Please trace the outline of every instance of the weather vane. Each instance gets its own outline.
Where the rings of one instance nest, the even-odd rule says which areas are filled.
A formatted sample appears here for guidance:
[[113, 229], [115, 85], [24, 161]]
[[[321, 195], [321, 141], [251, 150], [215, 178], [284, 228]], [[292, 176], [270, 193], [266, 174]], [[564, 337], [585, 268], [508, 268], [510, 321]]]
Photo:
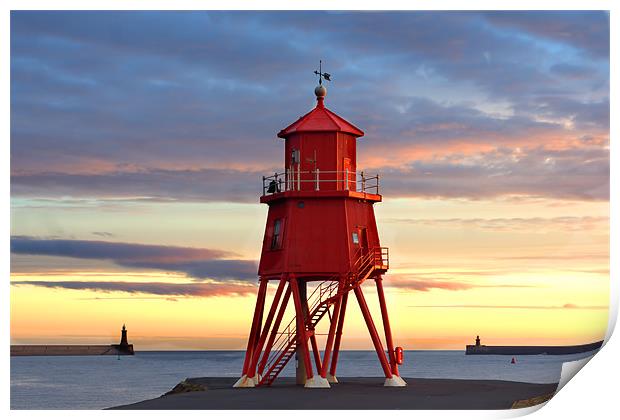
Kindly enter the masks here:
[[314, 74], [319, 75], [319, 85], [322, 85], [322, 80], [323, 78], [328, 81], [331, 81], [331, 75], [328, 73], [323, 73], [322, 70], [322, 60], [320, 60], [320, 64], [319, 69], [317, 72], [315, 69]]

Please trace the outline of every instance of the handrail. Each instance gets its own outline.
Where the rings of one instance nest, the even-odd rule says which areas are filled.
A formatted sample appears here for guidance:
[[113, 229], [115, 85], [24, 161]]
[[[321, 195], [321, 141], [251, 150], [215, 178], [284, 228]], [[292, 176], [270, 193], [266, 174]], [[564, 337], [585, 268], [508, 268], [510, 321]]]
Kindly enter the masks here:
[[[377, 267], [384, 269], [389, 268], [389, 255], [388, 248], [382, 247], [369, 248], [367, 253], [361, 247], [355, 255], [355, 262], [352, 269], [344, 276], [345, 284], [340, 283], [341, 275], [335, 275], [319, 283], [308, 297], [308, 310], [306, 325], [312, 329], [320, 321], [331, 304], [339, 297], [353, 289], [367, 279]], [[263, 366], [263, 370], [257, 373], [262, 374], [265, 368], [268, 376], [290, 348], [295, 344], [297, 339], [296, 322], [295, 315], [288, 324], [281, 331], [277, 332], [277, 337], [274, 341], [267, 361]], [[313, 317], [320, 311], [322, 307], [326, 308], [313, 324]]]
[[[322, 170], [318, 169], [311, 171], [304, 171], [291, 169], [280, 173], [276, 172], [272, 175], [262, 177], [263, 196], [269, 195], [286, 191], [298, 191], [302, 190], [302, 185], [312, 184], [315, 191], [324, 190], [349, 190], [375, 194], [379, 195], [379, 174], [372, 176], [367, 176], [363, 171], [358, 173], [353, 171], [332, 171]], [[328, 179], [324, 174], [328, 174]], [[335, 176], [329, 174], [335, 174]]]

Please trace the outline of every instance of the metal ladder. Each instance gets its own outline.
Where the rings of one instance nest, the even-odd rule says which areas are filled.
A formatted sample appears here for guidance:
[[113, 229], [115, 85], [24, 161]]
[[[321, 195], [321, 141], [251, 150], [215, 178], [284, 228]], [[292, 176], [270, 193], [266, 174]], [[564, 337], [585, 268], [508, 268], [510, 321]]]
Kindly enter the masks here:
[[[306, 331], [314, 332], [314, 328], [328, 311], [330, 306], [336, 302], [341, 296], [360, 285], [377, 270], [387, 270], [389, 262], [387, 248], [371, 248], [368, 253], [362, 253], [361, 249], [352, 270], [344, 276], [346, 280], [342, 287], [340, 283], [341, 275], [336, 275], [329, 279], [319, 283], [308, 298], [309, 308], [306, 324]], [[272, 350], [264, 369], [265, 373], [257, 386], [270, 386], [296, 352], [297, 344], [296, 317], [294, 316], [289, 323], [282, 331], [277, 333], [277, 337], [272, 346]]]

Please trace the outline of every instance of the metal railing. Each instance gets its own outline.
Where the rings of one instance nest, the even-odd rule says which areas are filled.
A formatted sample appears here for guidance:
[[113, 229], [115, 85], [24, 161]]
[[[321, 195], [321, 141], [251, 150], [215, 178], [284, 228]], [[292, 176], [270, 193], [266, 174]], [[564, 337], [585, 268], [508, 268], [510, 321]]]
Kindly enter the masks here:
[[269, 195], [285, 191], [334, 190], [348, 190], [375, 194], [379, 195], [379, 175], [368, 176], [363, 171], [358, 173], [351, 171], [322, 171], [318, 169], [310, 171], [304, 171], [289, 169], [285, 172], [279, 173], [274, 173], [274, 175], [262, 177], [263, 187], [263, 195]]

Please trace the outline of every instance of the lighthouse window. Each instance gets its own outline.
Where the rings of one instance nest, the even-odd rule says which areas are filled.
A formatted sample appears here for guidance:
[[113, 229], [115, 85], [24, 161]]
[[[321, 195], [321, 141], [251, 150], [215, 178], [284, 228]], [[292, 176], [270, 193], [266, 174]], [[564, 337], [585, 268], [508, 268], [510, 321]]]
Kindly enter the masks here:
[[281, 240], [282, 220], [277, 218], [274, 222], [272, 239], [271, 242], [271, 248], [272, 250], [280, 248], [281, 243], [280, 240]]
[[358, 232], [353, 232], [352, 235], [353, 243], [355, 244], [359, 244], [359, 239]]

